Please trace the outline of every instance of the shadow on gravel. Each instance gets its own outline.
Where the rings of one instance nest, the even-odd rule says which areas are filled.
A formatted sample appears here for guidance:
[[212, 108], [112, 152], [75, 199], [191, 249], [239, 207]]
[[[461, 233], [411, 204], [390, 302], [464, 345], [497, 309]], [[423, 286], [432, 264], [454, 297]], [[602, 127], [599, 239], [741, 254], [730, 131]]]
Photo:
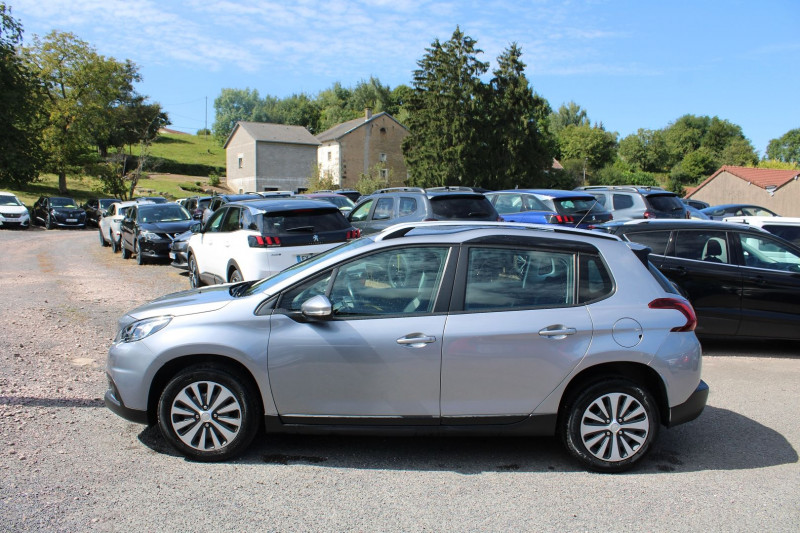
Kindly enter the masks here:
[[763, 339], [759, 340], [747, 339], [713, 339], [703, 338], [701, 342], [704, 356], [761, 357], [788, 358], [800, 358], [800, 341]]
[[22, 406], [29, 407], [88, 407], [93, 408], [105, 406], [103, 399], [71, 398], [45, 398], [14, 396], [0, 396], [0, 405]]
[[[244, 455], [232, 462], [237, 464], [306, 465], [334, 468], [424, 471], [448, 471], [468, 475], [490, 472], [583, 472], [582, 468], [569, 455], [556, 438], [493, 437], [391, 437], [266, 435], [262, 434]], [[713, 470], [755, 469], [798, 462], [798, 454], [781, 434], [761, 424], [734, 412], [708, 406], [698, 420], [669, 430], [663, 428], [649, 456], [636, 468], [627, 474], [680, 473]], [[156, 452], [173, 456], [179, 456], [166, 442], [154, 426], [139, 434], [139, 440]]]

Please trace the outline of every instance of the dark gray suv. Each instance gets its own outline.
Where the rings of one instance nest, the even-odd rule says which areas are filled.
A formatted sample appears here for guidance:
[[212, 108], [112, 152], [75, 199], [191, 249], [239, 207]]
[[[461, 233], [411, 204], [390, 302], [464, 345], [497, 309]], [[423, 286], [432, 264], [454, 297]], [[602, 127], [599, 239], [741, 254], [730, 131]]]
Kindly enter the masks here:
[[680, 219], [690, 218], [684, 204], [678, 195], [659, 187], [639, 186], [587, 186], [576, 188], [594, 196], [603, 207], [612, 212], [614, 220], [665, 218]]
[[647, 260], [647, 248], [603, 233], [510, 223], [433, 222], [396, 225], [376, 235], [355, 240], [315, 256], [264, 280], [197, 289], [165, 296], [129, 312], [119, 320], [118, 332], [108, 354], [106, 406], [131, 421], [158, 424], [165, 439], [186, 456], [203, 461], [225, 460], [243, 452], [258, 433], [356, 431], [373, 433], [558, 435], [572, 455], [589, 469], [614, 473], [633, 466], [651, 449], [661, 425], [670, 427], [696, 418], [705, 406], [709, 389], [701, 379], [701, 349], [693, 330], [696, 322], [693, 308]]
[[498, 221], [502, 219], [491, 203], [484, 195], [465, 188], [436, 188], [428, 190], [410, 187], [400, 187], [379, 190], [368, 196], [360, 198], [347, 217], [352, 225], [360, 230], [365, 234], [374, 233], [395, 224], [406, 222], [445, 220]]

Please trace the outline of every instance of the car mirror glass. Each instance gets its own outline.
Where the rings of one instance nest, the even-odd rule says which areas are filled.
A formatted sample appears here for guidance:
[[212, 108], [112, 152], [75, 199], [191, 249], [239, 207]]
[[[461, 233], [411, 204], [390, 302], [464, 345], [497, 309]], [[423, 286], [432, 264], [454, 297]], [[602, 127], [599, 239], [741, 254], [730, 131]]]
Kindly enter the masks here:
[[305, 317], [315, 319], [321, 319], [330, 318], [332, 315], [332, 303], [325, 295], [317, 295], [303, 302], [301, 308], [301, 312]]
[[202, 224], [198, 222], [199, 223], [195, 223], [190, 226], [190, 229], [192, 233], [201, 233], [202, 231]]

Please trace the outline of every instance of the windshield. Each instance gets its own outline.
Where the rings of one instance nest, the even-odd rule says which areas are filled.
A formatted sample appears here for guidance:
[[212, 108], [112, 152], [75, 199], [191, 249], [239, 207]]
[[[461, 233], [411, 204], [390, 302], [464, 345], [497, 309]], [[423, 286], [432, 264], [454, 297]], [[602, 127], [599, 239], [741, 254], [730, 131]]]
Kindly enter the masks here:
[[373, 243], [374, 241], [368, 237], [363, 237], [356, 240], [347, 242], [321, 253], [316, 254], [301, 262], [297, 263], [270, 277], [261, 280], [252, 285], [240, 295], [246, 296], [262, 292], [290, 277], [296, 273], [307, 268], [311, 268], [315, 265], [323, 261], [340, 254], [348, 252]]
[[76, 202], [70, 198], [51, 198], [50, 205], [51, 203], [51, 207], [68, 208], [77, 208]]
[[176, 222], [190, 220], [191, 217], [186, 209], [176, 204], [163, 204], [147, 209], [142, 209], [140, 206], [139, 217], [141, 223]]
[[577, 198], [553, 198], [553, 201], [559, 213], [564, 214], [585, 214], [590, 211], [599, 212], [603, 211], [602, 207], [600, 206], [595, 198], [587, 198], [579, 197]]
[[0, 205], [7, 206], [21, 206], [23, 205], [15, 196], [5, 195], [0, 195]]

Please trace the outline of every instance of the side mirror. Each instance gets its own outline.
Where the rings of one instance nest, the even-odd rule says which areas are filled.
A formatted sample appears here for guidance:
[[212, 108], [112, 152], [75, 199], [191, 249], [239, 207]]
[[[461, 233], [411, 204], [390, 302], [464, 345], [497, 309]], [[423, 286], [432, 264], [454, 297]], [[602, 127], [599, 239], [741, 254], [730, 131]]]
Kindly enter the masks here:
[[329, 319], [332, 315], [332, 303], [325, 295], [317, 295], [304, 302], [301, 307], [301, 311], [304, 316], [310, 319]]
[[198, 222], [199, 223], [193, 223], [189, 228], [192, 233], [202, 233], [202, 224]]

